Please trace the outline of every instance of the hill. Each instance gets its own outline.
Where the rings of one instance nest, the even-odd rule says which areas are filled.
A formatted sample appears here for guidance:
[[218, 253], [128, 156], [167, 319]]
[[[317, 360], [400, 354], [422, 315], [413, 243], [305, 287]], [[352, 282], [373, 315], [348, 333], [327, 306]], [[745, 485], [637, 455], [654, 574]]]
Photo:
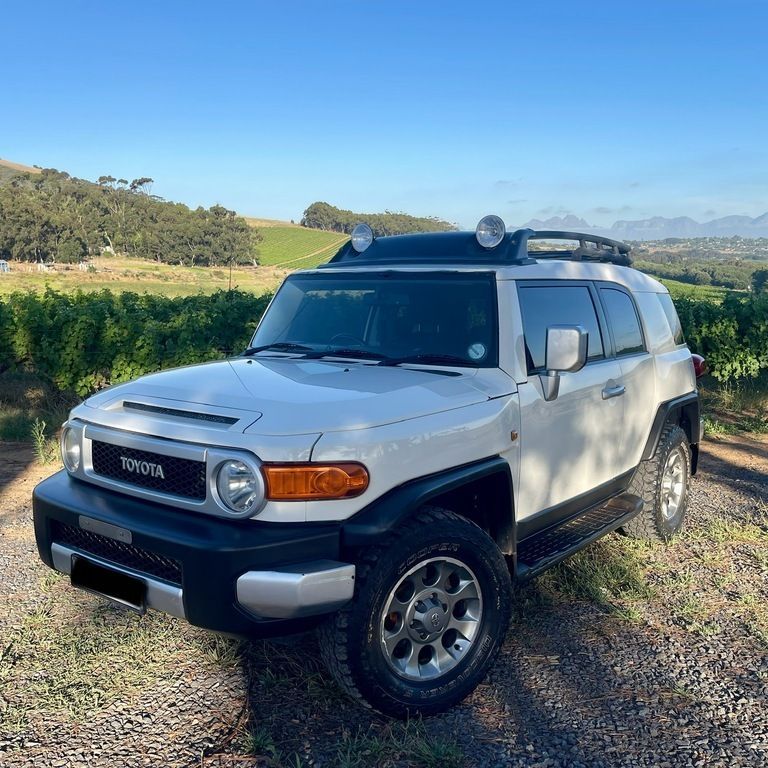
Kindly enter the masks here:
[[593, 226], [583, 219], [573, 215], [557, 216], [545, 220], [533, 219], [522, 226], [537, 229], [560, 229], [582, 231], [593, 234], [597, 234], [621, 240], [660, 240], [672, 238], [744, 237], [749, 238], [768, 238], [768, 212], [757, 217], [731, 215], [704, 222], [699, 222], [688, 216], [669, 218], [661, 216], [655, 216], [647, 219], [615, 221], [610, 227]]
[[434, 216], [420, 217], [400, 212], [385, 211], [384, 213], [360, 213], [338, 208], [325, 202], [314, 202], [305, 210], [301, 223], [305, 227], [323, 230], [330, 230], [342, 233], [350, 233], [357, 223], [362, 222], [368, 223], [377, 236], [396, 235], [410, 233], [456, 230], [456, 225]]
[[292, 227], [296, 228], [301, 226], [291, 221], [289, 221], [255, 217], [243, 216], [241, 217], [251, 226], [256, 228], [269, 227]]
[[[207, 211], [165, 201], [150, 195], [151, 178], [142, 178], [130, 183], [106, 175], [95, 182], [70, 177], [67, 173], [36, 168], [6, 160], [0, 160], [0, 258], [34, 261], [76, 262], [114, 251], [125, 257], [136, 257], [172, 264], [216, 266], [227, 263], [233, 254], [237, 263], [254, 263], [256, 255], [263, 266], [290, 269], [315, 266], [328, 260], [349, 237], [343, 233], [306, 228], [291, 222], [259, 218], [239, 217], [217, 205]], [[33, 174], [44, 183], [32, 185], [24, 174]], [[12, 187], [6, 182], [17, 178], [20, 183]], [[40, 232], [52, 234], [46, 240]]]
[[348, 238], [347, 234], [306, 228], [297, 225], [283, 224], [265, 225], [259, 219], [259, 232], [262, 239], [258, 246], [260, 265], [292, 269], [309, 268], [328, 261]]
[[12, 183], [0, 184], [0, 258], [27, 262], [76, 263], [89, 260], [105, 252], [172, 264], [207, 266], [254, 263], [260, 235], [234, 212], [218, 205], [194, 210], [183, 204], [167, 201], [151, 194], [152, 179], [144, 176], [130, 181], [106, 175], [93, 182], [76, 178], [54, 169], [42, 169], [35, 175], [20, 172], [18, 164], [6, 162], [2, 167], [11, 175]]
[[0, 183], [22, 173], [39, 174], [41, 173], [41, 169], [17, 163], [0, 158]]

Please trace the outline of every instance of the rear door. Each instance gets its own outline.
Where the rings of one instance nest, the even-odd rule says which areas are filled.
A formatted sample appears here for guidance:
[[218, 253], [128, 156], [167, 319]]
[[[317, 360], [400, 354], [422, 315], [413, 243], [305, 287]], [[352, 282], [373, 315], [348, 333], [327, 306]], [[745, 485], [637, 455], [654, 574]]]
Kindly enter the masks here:
[[[553, 523], [614, 493], [622, 468], [620, 456], [625, 403], [620, 363], [612, 355], [612, 343], [597, 290], [590, 281], [518, 281], [517, 285], [525, 340], [528, 380], [519, 387], [521, 413], [520, 478], [517, 515], [521, 537]], [[539, 376], [544, 370], [546, 328], [556, 324], [576, 324], [588, 331], [588, 362], [579, 372], [561, 374], [559, 396], [551, 401], [545, 401]]]
[[625, 406], [624, 423], [618, 455], [622, 470], [629, 470], [638, 466], [656, 411], [657, 399], [655, 366], [653, 356], [649, 353], [634, 298], [631, 293], [621, 286], [613, 283], [597, 283], [598, 291], [608, 323], [615, 355], [621, 367]]

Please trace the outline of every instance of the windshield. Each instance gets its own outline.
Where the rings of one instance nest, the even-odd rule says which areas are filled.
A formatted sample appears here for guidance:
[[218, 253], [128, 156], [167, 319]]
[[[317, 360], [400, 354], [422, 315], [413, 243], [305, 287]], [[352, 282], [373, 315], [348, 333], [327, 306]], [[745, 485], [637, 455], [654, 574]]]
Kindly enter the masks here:
[[495, 281], [491, 273], [460, 273], [454, 272], [404, 273], [382, 272], [362, 275], [338, 273], [296, 275], [288, 278], [280, 289], [252, 339], [251, 350], [265, 355], [270, 351], [315, 357], [334, 351], [338, 356], [394, 362], [492, 367], [497, 365]]

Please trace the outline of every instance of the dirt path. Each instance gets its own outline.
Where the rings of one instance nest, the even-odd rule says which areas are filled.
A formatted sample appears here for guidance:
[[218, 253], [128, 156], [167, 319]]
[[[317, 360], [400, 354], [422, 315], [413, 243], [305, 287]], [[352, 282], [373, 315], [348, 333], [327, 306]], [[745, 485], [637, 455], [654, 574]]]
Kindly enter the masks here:
[[642, 546], [613, 534], [517, 593], [518, 609], [499, 663], [473, 697], [443, 716], [402, 726], [364, 712], [345, 699], [322, 671], [313, 640], [305, 637], [287, 645], [260, 643], [242, 645], [205, 634], [159, 614], [139, 619], [77, 592], [38, 562], [31, 529], [30, 495], [34, 483], [51, 471], [35, 464], [29, 447], [0, 445], [0, 763], [4, 766], [296, 766], [432, 765], [437, 766], [767, 766], [768, 762], [768, 441], [763, 438], [729, 437], [703, 445], [701, 471], [692, 488], [690, 519], [686, 534], [672, 547]]

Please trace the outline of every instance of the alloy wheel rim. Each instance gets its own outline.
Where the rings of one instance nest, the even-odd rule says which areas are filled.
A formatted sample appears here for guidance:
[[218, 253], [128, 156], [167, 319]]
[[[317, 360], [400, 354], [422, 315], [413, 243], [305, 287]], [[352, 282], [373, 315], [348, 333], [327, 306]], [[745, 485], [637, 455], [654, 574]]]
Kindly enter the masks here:
[[685, 495], [687, 475], [687, 470], [685, 456], [682, 450], [679, 446], [668, 455], [662, 475], [661, 488], [661, 503], [662, 515], [666, 521], [672, 520], [677, 514], [681, 507]]
[[481, 589], [474, 573], [463, 562], [450, 558], [433, 558], [421, 562], [402, 576], [387, 598], [380, 620], [380, 636], [382, 651], [389, 666], [397, 675], [408, 680], [422, 681], [438, 679], [454, 668], [468, 653], [478, 636], [483, 608]]

